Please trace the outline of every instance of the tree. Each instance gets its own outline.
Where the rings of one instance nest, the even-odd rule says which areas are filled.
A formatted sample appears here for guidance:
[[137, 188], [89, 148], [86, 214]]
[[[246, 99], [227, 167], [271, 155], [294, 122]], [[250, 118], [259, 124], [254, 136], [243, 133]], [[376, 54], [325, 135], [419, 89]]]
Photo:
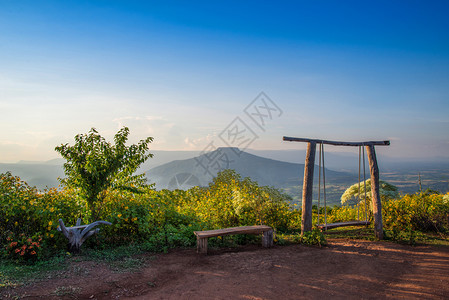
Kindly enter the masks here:
[[145, 174], [133, 175], [140, 165], [153, 155], [148, 152], [148, 145], [153, 141], [153, 137], [148, 137], [137, 144], [126, 146], [126, 142], [128, 139], [129, 131], [128, 127], [124, 127], [117, 132], [114, 138], [114, 145], [106, 141], [98, 132], [95, 128], [91, 129], [88, 134], [79, 134], [75, 136], [75, 145], [62, 144], [54, 149], [67, 161], [64, 165], [64, 170], [67, 178], [61, 180], [61, 183], [66, 186], [76, 188], [86, 200], [91, 211], [91, 219], [93, 220], [97, 218], [102, 203], [107, 189], [127, 189], [133, 191], [137, 191], [142, 187], [146, 187], [146, 181]]
[[[354, 197], [357, 203], [364, 201], [365, 190], [365, 186], [363, 180], [360, 184], [360, 198], [359, 196], [359, 183], [354, 184], [347, 189], [346, 190], [341, 197], [341, 203], [344, 204], [346, 203]], [[398, 188], [390, 183], [379, 180], [379, 191], [381, 198], [386, 199], [392, 199], [398, 197]], [[371, 181], [369, 178], [366, 182], [366, 198], [371, 200]], [[356, 200], [360, 199], [360, 201]]]

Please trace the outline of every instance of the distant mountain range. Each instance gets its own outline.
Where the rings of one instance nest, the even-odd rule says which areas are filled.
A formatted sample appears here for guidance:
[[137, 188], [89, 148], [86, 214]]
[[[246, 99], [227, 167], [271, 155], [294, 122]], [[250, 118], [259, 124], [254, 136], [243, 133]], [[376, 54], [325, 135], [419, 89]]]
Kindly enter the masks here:
[[[139, 172], [145, 172], [149, 182], [155, 183], [157, 189], [173, 189], [178, 188], [187, 189], [193, 186], [207, 186], [218, 171], [226, 168], [233, 169], [243, 177], [249, 177], [262, 185], [274, 186], [281, 189], [298, 201], [301, 196], [304, 167], [305, 151], [297, 150], [253, 150], [241, 151], [235, 148], [219, 148], [213, 152], [201, 153], [197, 151], [150, 151], [155, 155], [140, 167]], [[379, 157], [379, 166], [382, 179], [397, 185], [403, 193], [413, 193], [418, 191], [418, 173], [420, 173], [423, 188], [430, 188], [444, 192], [449, 192], [449, 164], [444, 161], [399, 161], [383, 157]], [[358, 158], [356, 154], [340, 153], [334, 153], [328, 152], [326, 156], [326, 191], [328, 202], [337, 204], [341, 195], [347, 187], [357, 181]], [[18, 176], [29, 184], [40, 189], [58, 186], [58, 177], [64, 177], [63, 167], [64, 159], [54, 159], [49, 161], [20, 161], [16, 163], [0, 163], [0, 172], [10, 171], [13, 175]], [[316, 194], [317, 188], [318, 166], [315, 166], [315, 181], [314, 188]], [[367, 166], [367, 178], [369, 178], [369, 171]]]
[[[146, 172], [148, 180], [156, 184], [156, 188], [161, 189], [167, 188], [172, 189], [182, 187], [178, 184], [183, 183], [183, 187], [188, 188], [195, 185], [206, 186], [220, 170], [229, 169], [233, 169], [243, 177], [249, 177], [253, 180], [257, 181], [260, 185], [274, 186], [280, 188], [288, 186], [292, 182], [298, 182], [302, 180], [304, 169], [304, 164], [292, 163], [266, 158], [244, 152], [236, 148], [227, 148], [223, 147], [216, 150], [193, 158], [182, 160], [176, 160], [151, 169]], [[338, 178], [347, 177], [348, 173], [342, 172], [338, 172], [326, 169], [326, 175], [329, 180], [334, 181]], [[180, 183], [179, 179], [190, 177], [188, 181], [184, 180]]]
[[30, 186], [34, 186], [42, 190], [48, 187], [56, 187], [59, 185], [58, 178], [64, 178], [64, 172], [62, 166], [63, 162], [55, 164], [51, 161], [45, 162], [29, 162], [21, 161], [17, 163], [0, 163], [0, 173], [3, 173], [9, 171], [15, 176], [19, 176], [22, 180], [26, 181]]
[[[286, 162], [262, 157], [242, 151], [236, 148], [227, 148], [223, 147], [211, 152], [206, 153], [190, 159], [172, 161], [172, 162], [155, 167], [145, 172], [149, 182], [155, 183], [156, 189], [186, 189], [196, 186], [207, 186], [217, 174], [220, 171], [226, 169], [233, 169], [243, 177], [249, 177], [260, 185], [276, 187], [283, 190], [292, 196], [295, 200], [299, 200], [301, 191], [304, 171], [304, 164]], [[346, 172], [340, 172], [327, 169], [325, 171], [328, 186], [327, 195], [329, 200], [338, 201], [341, 194], [340, 189], [334, 189], [339, 185], [346, 188], [348, 183], [352, 183], [356, 181], [353, 174]], [[318, 166], [316, 166], [315, 179], [318, 180]]]

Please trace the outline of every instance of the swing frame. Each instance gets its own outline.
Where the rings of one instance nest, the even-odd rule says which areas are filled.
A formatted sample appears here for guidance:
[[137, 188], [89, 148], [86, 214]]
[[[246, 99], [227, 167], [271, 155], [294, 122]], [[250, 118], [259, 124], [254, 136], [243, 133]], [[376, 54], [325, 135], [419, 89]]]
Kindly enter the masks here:
[[[367, 197], [366, 192], [366, 178], [365, 159], [365, 155], [363, 147], [359, 145], [358, 176], [358, 191], [357, 214], [357, 220], [347, 221], [343, 222], [327, 223], [327, 213], [326, 194], [325, 175], [324, 152], [324, 144], [319, 142], [319, 171], [318, 194], [317, 227], [325, 231], [335, 228], [351, 226], [366, 226], [372, 224], [368, 220], [368, 210], [366, 202]], [[365, 221], [360, 221], [360, 208], [361, 194], [360, 196], [361, 187], [360, 183], [361, 177], [361, 158], [363, 155], [363, 171], [364, 187]], [[323, 187], [324, 209], [324, 224], [320, 224], [320, 209], [321, 187], [321, 172], [323, 175]]]
[[313, 185], [313, 177], [315, 160], [316, 146], [318, 144], [328, 144], [338, 146], [364, 146], [366, 150], [370, 168], [371, 188], [371, 198], [373, 210], [374, 226], [374, 232], [377, 239], [383, 239], [382, 210], [379, 189], [379, 172], [375, 150], [375, 146], [389, 146], [391, 142], [387, 140], [381, 141], [353, 142], [334, 141], [304, 138], [288, 137], [284, 136], [283, 141], [300, 142], [306, 142], [308, 143], [304, 169], [304, 176], [302, 196], [302, 220], [301, 229], [302, 233], [312, 230], [312, 207]]

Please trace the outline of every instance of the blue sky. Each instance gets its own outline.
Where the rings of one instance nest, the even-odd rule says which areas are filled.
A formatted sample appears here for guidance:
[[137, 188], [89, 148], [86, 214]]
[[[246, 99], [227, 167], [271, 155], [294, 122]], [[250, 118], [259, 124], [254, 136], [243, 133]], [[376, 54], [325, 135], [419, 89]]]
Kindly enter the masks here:
[[[202, 150], [212, 143], [216, 146], [224, 146], [223, 132], [238, 117], [258, 137], [247, 147], [255, 149], [284, 149], [305, 148], [302, 144], [282, 142], [282, 135], [352, 141], [391, 139], [392, 145], [378, 150], [384, 155], [411, 158], [449, 157], [449, 1], [378, 1], [370, 3], [363, 1], [229, 1], [164, 1], [18, 1], [0, 0], [0, 156], [0, 162], [14, 162], [20, 160], [45, 160], [58, 157], [54, 146], [73, 141], [73, 137], [94, 127], [108, 139], [123, 125], [131, 129], [130, 143], [149, 136], [156, 138], [151, 148], [161, 150]], [[273, 115], [261, 129], [243, 111], [263, 91], [283, 113]], [[336, 148], [330, 151], [344, 151], [348, 149]]]

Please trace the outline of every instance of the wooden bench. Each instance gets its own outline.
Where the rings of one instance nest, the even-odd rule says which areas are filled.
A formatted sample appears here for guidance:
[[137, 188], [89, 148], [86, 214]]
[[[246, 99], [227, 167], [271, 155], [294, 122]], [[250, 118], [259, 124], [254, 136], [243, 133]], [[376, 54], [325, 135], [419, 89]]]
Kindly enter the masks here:
[[270, 226], [260, 225], [256, 225], [254, 226], [249, 226], [235, 227], [222, 229], [202, 231], [195, 231], [194, 233], [197, 237], [197, 252], [200, 253], [207, 254], [208, 242], [208, 238], [213, 237], [229, 235], [242, 234], [262, 234], [262, 247], [269, 247], [273, 246], [273, 230]]

